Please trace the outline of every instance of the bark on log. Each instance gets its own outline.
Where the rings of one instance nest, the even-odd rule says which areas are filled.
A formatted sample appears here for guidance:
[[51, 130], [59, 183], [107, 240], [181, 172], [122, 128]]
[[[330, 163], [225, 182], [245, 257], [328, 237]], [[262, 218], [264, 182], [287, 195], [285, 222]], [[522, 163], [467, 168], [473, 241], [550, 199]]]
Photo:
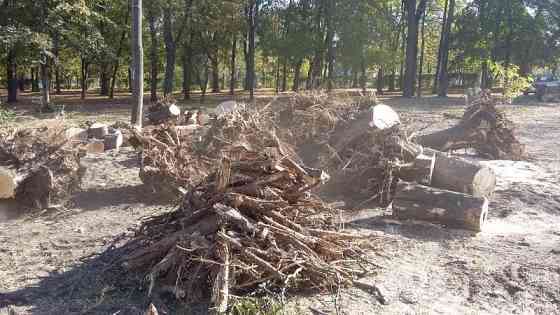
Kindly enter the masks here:
[[392, 203], [393, 216], [402, 220], [411, 219], [427, 221], [442, 224], [451, 227], [465, 229], [480, 232], [487, 218], [488, 210], [488, 199], [484, 197], [480, 198], [460, 193], [432, 188], [413, 183], [401, 182], [397, 186], [397, 191], [394, 199]]
[[436, 160], [435, 154], [422, 154], [415, 159], [413, 164], [409, 167], [404, 167], [400, 169], [398, 174], [399, 178], [405, 181], [414, 182], [424, 185], [430, 186], [432, 183], [433, 174]]
[[90, 137], [103, 140], [105, 136], [109, 133], [109, 128], [107, 125], [98, 123], [94, 123], [88, 130]]
[[435, 155], [435, 162], [431, 185], [433, 187], [472, 195], [475, 197], [488, 197], [493, 194], [496, 186], [496, 175], [491, 169], [482, 165], [459, 158], [447, 156], [445, 153], [424, 148], [426, 153]]

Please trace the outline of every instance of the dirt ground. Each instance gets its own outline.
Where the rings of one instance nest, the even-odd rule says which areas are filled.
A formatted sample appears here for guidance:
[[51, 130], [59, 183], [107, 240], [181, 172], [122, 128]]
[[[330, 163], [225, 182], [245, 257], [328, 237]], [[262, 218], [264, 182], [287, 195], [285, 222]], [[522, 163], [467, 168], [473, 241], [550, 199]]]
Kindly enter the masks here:
[[[369, 235], [374, 242], [382, 242], [382, 250], [372, 254], [375, 262], [383, 268], [361, 281], [375, 285], [379, 290], [375, 293], [353, 288], [334, 293], [289, 298], [282, 313], [289, 314], [560, 314], [560, 104], [538, 103], [531, 97], [524, 97], [514, 104], [503, 107], [518, 126], [521, 141], [527, 145], [531, 160], [524, 162], [498, 161], [481, 161], [497, 172], [498, 188], [491, 204], [488, 223], [484, 231], [478, 234], [417, 222], [399, 222], [387, 219], [382, 209], [367, 209], [347, 213], [347, 228]], [[12, 204], [0, 204], [0, 314], [140, 314], [153, 301], [164, 314], [191, 314], [201, 312], [206, 306], [178, 307], [163, 296], [147, 297], [139, 275], [136, 279], [118, 273], [118, 247], [144, 217], [174, 209], [173, 205], [160, 202], [140, 184], [135, 152], [125, 148], [115, 152], [89, 156], [84, 160], [88, 168], [81, 192], [75, 196], [70, 206], [61, 211], [22, 213]], [[444, 128], [454, 123], [453, 114], [461, 114], [464, 108], [463, 98], [456, 96], [445, 99], [428, 97], [420, 100], [395, 97], [382, 98], [383, 102], [411, 116], [418, 128], [426, 131]], [[127, 120], [128, 111], [124, 105], [120, 107], [109, 106], [100, 109], [67, 107], [67, 119], [74, 124], [97, 117], [100, 110], [103, 121]], [[22, 110], [18, 119], [20, 123], [36, 120]]]

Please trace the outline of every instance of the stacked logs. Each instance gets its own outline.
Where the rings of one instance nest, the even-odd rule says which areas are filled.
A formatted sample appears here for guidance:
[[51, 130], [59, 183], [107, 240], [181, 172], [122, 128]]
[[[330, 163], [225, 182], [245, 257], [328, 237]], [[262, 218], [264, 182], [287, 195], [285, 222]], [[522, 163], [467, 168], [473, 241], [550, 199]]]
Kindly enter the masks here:
[[13, 129], [4, 129], [0, 131], [0, 199], [14, 199], [22, 205], [27, 207], [43, 209], [62, 204], [68, 200], [72, 193], [79, 189], [82, 176], [85, 170], [80, 164], [81, 153], [71, 142], [68, 136], [68, 129], [60, 122], [56, 121], [39, 128]]
[[442, 224], [446, 226], [477, 231], [481, 231], [487, 219], [489, 199], [493, 193], [496, 185], [496, 176], [492, 170], [479, 164], [455, 157], [451, 157], [441, 152], [423, 148], [421, 154], [408, 166], [401, 168], [397, 177], [400, 179], [397, 184], [391, 206], [394, 217], [404, 220], [409, 219], [422, 220]]
[[269, 289], [330, 288], [350, 284], [355, 275], [364, 271], [358, 266], [365, 263], [362, 253], [355, 244], [355, 237], [338, 231], [336, 220], [337, 212], [309, 193], [311, 189], [319, 185], [328, 177], [320, 170], [306, 168], [290, 158], [274, 140], [257, 151], [248, 150], [243, 146], [234, 146], [223, 152], [215, 170], [206, 179], [186, 195], [180, 208], [174, 212], [154, 218], [144, 223], [138, 232], [134, 243], [142, 244], [122, 261], [125, 269], [148, 273], [150, 294], [156, 290], [172, 290], [177, 299], [188, 302], [203, 299], [211, 299], [215, 311], [222, 313], [228, 309], [230, 295], [248, 293], [265, 283]]

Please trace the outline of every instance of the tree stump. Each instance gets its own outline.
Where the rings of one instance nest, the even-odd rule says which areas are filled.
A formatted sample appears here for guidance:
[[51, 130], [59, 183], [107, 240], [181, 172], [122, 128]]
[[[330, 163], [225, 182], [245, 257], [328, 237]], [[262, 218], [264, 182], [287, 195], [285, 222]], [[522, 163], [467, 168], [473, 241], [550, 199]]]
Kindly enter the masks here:
[[488, 210], [488, 199], [484, 197], [481, 198], [455, 192], [437, 189], [413, 183], [403, 182], [398, 182], [396, 194], [392, 204], [393, 216], [402, 220], [412, 219], [426, 221], [445, 225], [445, 226], [481, 232], [487, 218]]

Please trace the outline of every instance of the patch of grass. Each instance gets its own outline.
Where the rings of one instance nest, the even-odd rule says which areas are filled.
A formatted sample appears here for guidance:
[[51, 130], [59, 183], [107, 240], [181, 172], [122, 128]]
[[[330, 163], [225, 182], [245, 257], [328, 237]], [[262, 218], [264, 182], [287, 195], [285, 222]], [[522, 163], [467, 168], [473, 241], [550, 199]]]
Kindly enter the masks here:
[[282, 315], [283, 306], [279, 300], [269, 297], [256, 298], [252, 297], [245, 297], [240, 299], [231, 307], [231, 315]]
[[0, 104], [0, 125], [3, 125], [8, 123], [14, 121], [16, 117], [16, 113], [13, 111], [2, 106], [2, 104]]

